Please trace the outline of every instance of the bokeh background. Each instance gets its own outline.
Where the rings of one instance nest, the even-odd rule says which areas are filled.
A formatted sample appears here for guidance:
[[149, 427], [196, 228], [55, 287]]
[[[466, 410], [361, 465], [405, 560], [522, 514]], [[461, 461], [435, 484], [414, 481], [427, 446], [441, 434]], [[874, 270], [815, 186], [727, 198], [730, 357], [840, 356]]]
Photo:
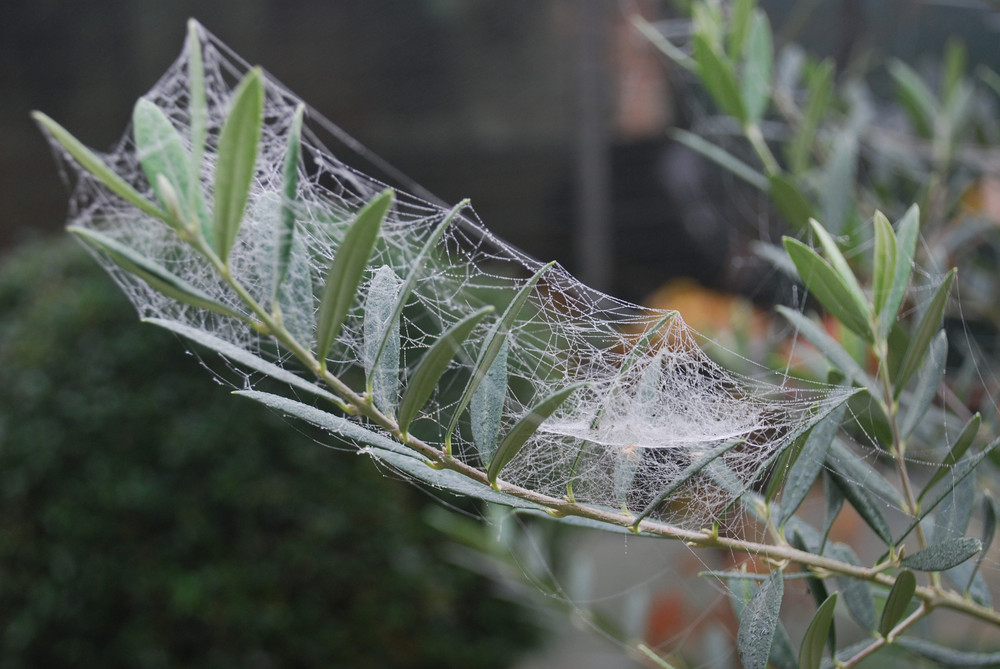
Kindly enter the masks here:
[[[95, 149], [110, 148], [126, 127], [134, 102], [181, 52], [187, 16], [194, 16], [239, 54], [266, 69], [367, 148], [447, 204], [469, 196], [487, 227], [539, 258], [555, 258], [596, 288], [639, 302], [678, 277], [765, 303], [777, 294], [745, 243], [760, 231], [747, 208], [735, 207], [731, 180], [667, 138], [670, 128], [690, 126], [706, 105], [628, 23], [633, 11], [655, 20], [676, 15], [670, 2], [593, 0], [201, 0], [42, 0], [5, 3], [0, 31], [0, 299], [0, 665], [6, 667], [85, 666], [508, 666], [538, 640], [539, 614], [493, 580], [453, 564], [447, 539], [424, 523], [427, 495], [383, 479], [368, 461], [322, 449], [280, 420], [231, 399], [174, 340], [136, 325], [129, 306], [79, 250], [61, 240], [67, 194], [48, 147], [27, 116], [30, 109], [42, 109]], [[779, 1], [765, 2], [780, 42], [795, 40], [843, 65], [864, 48], [919, 65], [936, 56], [951, 35], [965, 39], [971, 62], [998, 65], [996, 12], [986, 2], [895, 0]], [[659, 613], [680, 618], [677, 600], [667, 597]]]

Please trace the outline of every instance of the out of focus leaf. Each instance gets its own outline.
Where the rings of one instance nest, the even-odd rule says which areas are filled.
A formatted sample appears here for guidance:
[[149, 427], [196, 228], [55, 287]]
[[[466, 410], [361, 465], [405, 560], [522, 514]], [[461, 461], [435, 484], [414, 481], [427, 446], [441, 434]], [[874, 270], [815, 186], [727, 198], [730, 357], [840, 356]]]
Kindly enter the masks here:
[[749, 34], [746, 46], [746, 59], [740, 80], [743, 108], [746, 112], [746, 122], [752, 124], [759, 122], [764, 114], [771, 96], [773, 49], [770, 24], [765, 14], [759, 9], [754, 11], [750, 20]]
[[896, 84], [897, 97], [907, 113], [914, 128], [920, 136], [926, 139], [932, 137], [935, 118], [937, 114], [937, 103], [933, 95], [923, 80], [909, 65], [898, 59], [893, 59], [889, 65], [889, 72]]

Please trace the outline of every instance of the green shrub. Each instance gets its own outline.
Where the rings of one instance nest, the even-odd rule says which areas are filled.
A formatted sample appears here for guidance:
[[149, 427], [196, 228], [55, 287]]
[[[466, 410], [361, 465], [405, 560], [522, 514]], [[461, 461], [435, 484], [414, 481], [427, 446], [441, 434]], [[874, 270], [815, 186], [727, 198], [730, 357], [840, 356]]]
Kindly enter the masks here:
[[75, 244], [36, 243], [9, 256], [0, 270], [0, 514], [0, 667], [221, 667], [317, 666], [330, 667], [503, 667], [535, 636], [525, 612], [487, 595], [491, 584], [446, 562], [441, 538], [419, 519], [429, 499], [411, 487], [388, 483], [367, 459], [332, 454], [249, 402], [232, 398], [226, 388], [205, 382], [204, 371], [172, 336], [139, 322], [110, 281]]

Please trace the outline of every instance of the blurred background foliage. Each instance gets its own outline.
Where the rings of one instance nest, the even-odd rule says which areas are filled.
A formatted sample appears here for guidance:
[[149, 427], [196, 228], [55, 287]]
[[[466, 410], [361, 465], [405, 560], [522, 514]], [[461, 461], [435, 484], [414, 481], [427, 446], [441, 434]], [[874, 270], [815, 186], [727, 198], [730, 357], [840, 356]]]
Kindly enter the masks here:
[[505, 667], [538, 636], [530, 613], [500, 598], [491, 582], [448, 561], [449, 542], [422, 521], [422, 510], [436, 502], [416, 488], [387, 481], [367, 458], [331, 453], [271, 414], [231, 397], [173, 337], [139, 323], [123, 296], [90, 258], [69, 239], [30, 245], [4, 259], [0, 283], [0, 667], [278, 667], [309, 666], [380, 667]]

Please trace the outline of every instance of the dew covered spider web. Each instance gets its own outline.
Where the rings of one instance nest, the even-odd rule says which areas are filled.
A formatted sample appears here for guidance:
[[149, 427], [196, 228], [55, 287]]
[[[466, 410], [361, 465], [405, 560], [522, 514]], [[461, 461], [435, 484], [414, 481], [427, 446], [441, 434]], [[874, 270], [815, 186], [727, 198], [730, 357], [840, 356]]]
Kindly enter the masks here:
[[[542, 399], [572, 384], [585, 381], [533, 435], [499, 474], [501, 480], [541, 494], [653, 517], [681, 527], [698, 528], [720, 518], [735, 499], [759, 482], [777, 454], [843, 399], [843, 394], [782, 377], [736, 375], [714, 363], [701, 349], [705, 341], [678, 316], [630, 304], [588, 288], [558, 266], [547, 267], [493, 235], [468, 207], [462, 208], [422, 261], [418, 257], [450, 209], [397, 187], [395, 202], [384, 224], [357, 297], [327, 358], [328, 369], [356, 389], [369, 377], [376, 407], [392, 417], [422, 355], [448, 327], [487, 304], [496, 311], [478, 324], [411, 427], [411, 433], [430, 444], [443, 446], [449, 426], [459, 415], [451, 442], [456, 458], [484, 470], [504, 436]], [[304, 349], [315, 350], [317, 310], [328, 268], [358, 210], [391, 183], [370, 177], [352, 165], [371, 158], [337, 127], [309, 109], [303, 130], [291, 262], [276, 294], [284, 324]], [[249, 316], [248, 308], [202, 257], [168, 226], [117, 196], [67, 156], [62, 157], [76, 176], [69, 223], [97, 231], [159, 265], [216, 302]], [[249, 204], [230, 258], [233, 276], [259, 304], [269, 305], [274, 289], [276, 237], [281, 218], [284, 165], [293, 115], [302, 101], [267, 74], [263, 130]], [[192, 151], [191, 45], [203, 62], [207, 108], [205, 149], [200, 173], [203, 195], [210, 210], [219, 136], [237, 83], [250, 67], [213, 36], [197, 26], [198, 37], [144, 97], [162, 110]], [[234, 346], [312, 382], [312, 378], [288, 351], [241, 320], [172, 300], [101, 252], [96, 254], [144, 318], [161, 319]], [[480, 350], [515, 295], [538, 272], [540, 276], [503, 340], [503, 347], [467, 408], [459, 403]], [[140, 164], [131, 128], [104, 161], [152, 202], [156, 197]], [[399, 292], [413, 278], [413, 288], [399, 322], [388, 321]], [[258, 366], [246, 372], [243, 383], [251, 390], [267, 380]], [[376, 365], [375, 352], [383, 338], [388, 342]], [[292, 388], [296, 400], [315, 400]], [[317, 407], [338, 412], [321, 398]]]

